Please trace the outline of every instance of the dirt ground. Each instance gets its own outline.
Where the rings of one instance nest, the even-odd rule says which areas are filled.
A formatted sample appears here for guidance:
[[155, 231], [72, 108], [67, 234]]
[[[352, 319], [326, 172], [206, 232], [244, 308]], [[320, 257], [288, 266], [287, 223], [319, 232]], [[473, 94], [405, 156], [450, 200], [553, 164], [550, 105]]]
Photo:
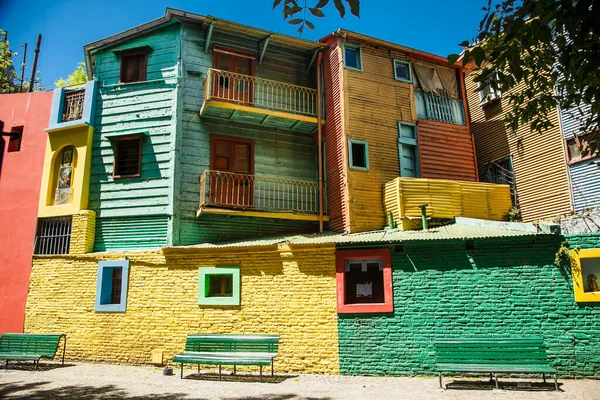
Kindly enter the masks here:
[[8, 370], [0, 369], [0, 399], [120, 399], [148, 400], [153, 399], [206, 399], [251, 400], [299, 399], [308, 400], [349, 399], [513, 399], [521, 400], [550, 399], [570, 400], [575, 399], [600, 400], [600, 380], [583, 380], [559, 379], [561, 391], [555, 393], [553, 383], [543, 384], [539, 377], [534, 376], [518, 379], [500, 378], [501, 389], [497, 390], [484, 377], [480, 379], [451, 377], [443, 379], [448, 388], [440, 391], [437, 377], [408, 378], [404, 377], [361, 377], [314, 375], [275, 375], [274, 379], [267, 375], [261, 384], [258, 375], [240, 374], [233, 376], [228, 372], [220, 382], [214, 370], [204, 371], [198, 376], [192, 368], [184, 370], [185, 379], [180, 379], [178, 369], [170, 376], [163, 376], [161, 368], [142, 366], [131, 366], [79, 363], [62, 366], [43, 362], [39, 371], [35, 371], [30, 364], [10, 364]]

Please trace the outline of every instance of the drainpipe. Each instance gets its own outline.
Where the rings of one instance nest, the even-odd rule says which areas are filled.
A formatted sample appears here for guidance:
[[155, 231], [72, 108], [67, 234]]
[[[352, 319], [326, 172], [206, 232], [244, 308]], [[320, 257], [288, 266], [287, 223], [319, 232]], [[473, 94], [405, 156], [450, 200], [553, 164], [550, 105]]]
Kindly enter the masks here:
[[319, 233], [323, 232], [324, 218], [323, 213], [324, 209], [323, 196], [323, 160], [322, 137], [322, 129], [321, 124], [322, 114], [321, 81], [321, 73], [322, 53], [321, 50], [318, 54], [317, 69], [317, 113], [318, 135], [318, 179], [319, 201]]
[[420, 208], [421, 208], [422, 216], [422, 229], [424, 230], [428, 229], [427, 212], [427, 205], [421, 205]]

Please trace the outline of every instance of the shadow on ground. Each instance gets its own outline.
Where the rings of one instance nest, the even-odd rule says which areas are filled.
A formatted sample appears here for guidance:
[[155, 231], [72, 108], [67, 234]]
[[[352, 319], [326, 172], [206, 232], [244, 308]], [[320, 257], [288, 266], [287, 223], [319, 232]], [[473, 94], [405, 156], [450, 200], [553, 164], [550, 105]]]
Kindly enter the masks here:
[[[236, 382], [251, 383], [260, 382], [260, 375], [239, 374], [233, 375], [231, 374], [221, 375], [221, 379], [219, 379], [219, 374], [213, 373], [196, 373], [188, 375], [184, 375], [184, 379], [190, 380], [213, 381]], [[270, 375], [263, 375], [262, 383], [282, 383], [288, 379], [297, 378], [297, 375], [275, 376], [271, 377]]]
[[[499, 389], [509, 391], [555, 391], [554, 382], [540, 383], [542, 382], [504, 382], [499, 379]], [[446, 389], [469, 390], [496, 390], [495, 382], [491, 381], [458, 381], [456, 380], [447, 384], [446, 385]], [[558, 382], [559, 391], [563, 391], [560, 388], [562, 384]]]
[[[19, 399], [44, 400], [48, 399], [71, 400], [87, 399], [92, 400], [124, 399], [129, 400], [206, 400], [206, 398], [198, 397], [194, 397], [184, 393], [153, 394], [145, 395], [130, 395], [124, 390], [114, 385], [107, 385], [99, 387], [85, 386], [66, 386], [58, 388], [43, 388], [51, 382], [38, 382], [36, 383], [20, 383], [0, 384], [0, 398], [13, 399]], [[304, 397], [293, 394], [264, 394], [266, 395], [254, 396], [234, 397], [222, 398], [226, 400], [332, 400], [328, 397]]]
[[[35, 371], [35, 363], [28, 363], [15, 361], [8, 364], [8, 370], [22, 370]], [[76, 365], [67, 363], [63, 365], [59, 363], [48, 363], [40, 362], [38, 367], [38, 371], [48, 371], [56, 369], [72, 367]], [[1, 369], [6, 370], [5, 363]]]

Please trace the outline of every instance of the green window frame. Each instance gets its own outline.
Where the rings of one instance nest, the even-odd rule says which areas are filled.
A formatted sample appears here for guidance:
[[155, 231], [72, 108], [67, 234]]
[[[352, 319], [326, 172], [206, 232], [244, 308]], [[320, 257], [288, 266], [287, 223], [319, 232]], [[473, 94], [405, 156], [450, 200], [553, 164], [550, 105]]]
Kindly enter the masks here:
[[362, 50], [361, 46], [344, 43], [343, 46], [343, 53], [344, 67], [348, 69], [359, 71], [363, 72], [362, 59]]
[[[412, 78], [411, 65], [409, 61], [398, 60], [394, 59], [393, 61], [394, 73], [394, 78], [399, 81], [405, 82], [412, 83]], [[408, 76], [408, 78], [406, 78], [398, 76], [398, 66], [405, 66]]]
[[[348, 139], [349, 167], [356, 170], [369, 170], [368, 144], [368, 142], [362, 140], [352, 139]], [[362, 157], [360, 157], [360, 153], [357, 151], [361, 148], [359, 146], [363, 147], [362, 153]]]
[[128, 287], [129, 265], [129, 260], [117, 260], [113, 261], [99, 261], [98, 268], [95, 308], [95, 312], [125, 312], [126, 308]]
[[[400, 173], [400, 177], [411, 177], [420, 178], [420, 169], [417, 132], [417, 128], [415, 124], [400, 122], [399, 121], [398, 126], [399, 137], [398, 138], [398, 149]], [[411, 155], [411, 157], [407, 157], [406, 154]], [[409, 134], [404, 134], [404, 132], [409, 132]], [[408, 171], [414, 171], [411, 173]]]
[[[229, 306], [240, 306], [241, 295], [240, 267], [234, 266], [222, 266], [217, 267], [200, 267], [198, 271], [198, 305]], [[225, 282], [229, 281], [231, 278], [231, 293], [228, 288], [216, 293], [215, 287], [216, 281]], [[229, 286], [228, 283], [223, 286]]]

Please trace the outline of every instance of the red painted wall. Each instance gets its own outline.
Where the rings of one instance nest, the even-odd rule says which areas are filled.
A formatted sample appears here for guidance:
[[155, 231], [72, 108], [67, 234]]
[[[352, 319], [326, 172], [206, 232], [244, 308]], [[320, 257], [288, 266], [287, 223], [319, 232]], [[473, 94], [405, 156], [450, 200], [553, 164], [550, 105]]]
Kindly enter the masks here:
[[16, 152], [7, 152], [10, 137], [2, 136], [4, 146], [0, 146], [2, 152], [0, 171], [0, 334], [6, 332], [22, 332], [24, 324], [25, 305], [27, 296], [36, 226], [40, 188], [47, 134], [44, 130], [48, 125], [53, 92], [47, 92], [0, 95], [0, 120], [4, 121], [4, 132], [10, 132], [12, 127], [24, 126], [20, 151]]

